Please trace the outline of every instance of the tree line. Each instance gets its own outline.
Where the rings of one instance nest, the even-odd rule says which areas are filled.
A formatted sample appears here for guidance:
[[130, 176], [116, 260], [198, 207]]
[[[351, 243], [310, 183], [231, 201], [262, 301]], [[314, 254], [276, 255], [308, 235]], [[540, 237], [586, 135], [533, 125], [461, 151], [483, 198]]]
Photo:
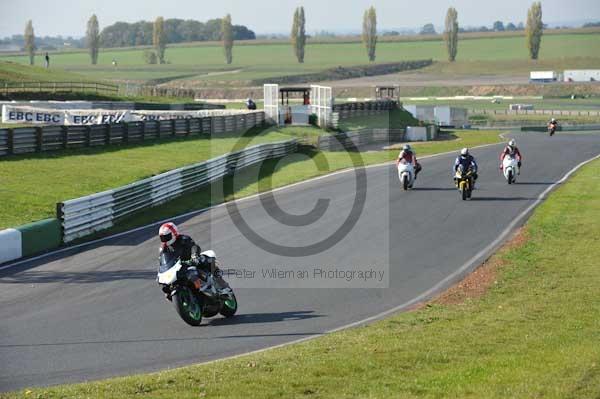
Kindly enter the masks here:
[[[166, 63], [165, 52], [168, 43], [175, 43], [200, 36], [194, 36], [189, 29], [183, 27], [188, 26], [190, 22], [198, 22], [190, 20], [170, 19], [166, 20], [162, 17], [158, 17], [151, 25], [151, 29], [144, 28], [143, 33], [139, 30], [132, 30], [134, 44], [153, 45], [154, 50], [147, 50], [144, 54], [147, 63]], [[534, 60], [538, 58], [543, 34], [542, 9], [541, 2], [537, 1], [532, 4], [528, 11], [525, 29], [526, 35], [526, 43], [530, 58]], [[215, 26], [210, 40], [221, 40], [223, 44], [225, 62], [230, 65], [233, 61], [233, 48], [235, 40], [239, 40], [241, 27], [232, 24], [231, 14], [223, 18], [212, 20], [203, 25], [218, 23], [218, 31]], [[141, 22], [134, 24], [117, 23], [106, 28], [100, 32], [98, 19], [95, 14], [88, 20], [86, 34], [86, 44], [89, 50], [91, 63], [97, 64], [99, 50], [101, 45], [107, 46], [105, 42], [107, 35], [111, 35], [116, 26], [129, 25], [145, 26], [151, 23]], [[298, 7], [293, 14], [292, 28], [290, 36], [293, 52], [299, 63], [303, 63], [305, 58], [305, 48], [307, 40], [306, 29], [306, 15], [303, 7]], [[362, 40], [365, 47], [369, 61], [374, 62], [376, 58], [376, 50], [378, 38], [377, 31], [377, 15], [375, 7], [370, 7], [363, 13]], [[458, 21], [458, 11], [451, 6], [447, 11], [443, 37], [445, 42], [449, 61], [455, 62], [458, 52], [458, 35], [461, 30]], [[24, 36], [24, 47], [33, 66], [36, 47], [33, 27], [31, 19], [26, 26]], [[241, 36], [250, 35], [255, 38], [254, 32], [247, 30]], [[502, 22], [498, 21], [494, 25], [499, 30]]]
[[[163, 22], [165, 38], [168, 43], [177, 43], [197, 41], [218, 41], [222, 39], [222, 19], [212, 19], [204, 23], [194, 20], [172, 19], [165, 19]], [[102, 47], [110, 48], [117, 47], [125, 47], [145, 45], [153, 45], [153, 39], [154, 22], [142, 21], [134, 23], [118, 22], [103, 29], [100, 34], [100, 42]], [[257, 38], [253, 31], [242, 25], [233, 25], [232, 30], [234, 40], [253, 40]]]

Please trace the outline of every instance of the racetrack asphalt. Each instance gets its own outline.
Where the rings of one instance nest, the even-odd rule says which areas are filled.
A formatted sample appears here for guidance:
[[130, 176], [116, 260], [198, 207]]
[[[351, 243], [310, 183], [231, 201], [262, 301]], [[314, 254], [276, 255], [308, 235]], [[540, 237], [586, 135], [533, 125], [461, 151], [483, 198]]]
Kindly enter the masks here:
[[[236, 355], [314, 336], [363, 320], [433, 294], [451, 284], [482, 262], [498, 244], [496, 239], [548, 189], [578, 164], [600, 154], [600, 134], [559, 134], [551, 138], [541, 133], [514, 133], [524, 156], [524, 168], [517, 184], [508, 186], [498, 169], [501, 144], [472, 150], [480, 165], [480, 178], [472, 201], [462, 202], [449, 174], [455, 155], [447, 154], [421, 160], [424, 168], [412, 191], [402, 192], [393, 164], [366, 168], [366, 185], [357, 189], [355, 172], [338, 173], [274, 192], [273, 198], [257, 197], [238, 202], [238, 213], [229, 213], [225, 205], [177, 221], [184, 232], [192, 236], [205, 249], [215, 249], [224, 268], [255, 270], [278, 268], [298, 269], [320, 267], [328, 270], [383, 268], [389, 288], [301, 288], [306, 286], [360, 286], [364, 283], [327, 280], [301, 281], [288, 278], [275, 281], [231, 280], [240, 304], [237, 316], [231, 319], [216, 318], [204, 320], [202, 327], [193, 328], [182, 322], [155, 282], [157, 250], [156, 226], [152, 226], [97, 243], [15, 265], [0, 271], [0, 391], [82, 381], [159, 370]], [[335, 244], [316, 254], [298, 257], [274, 254], [253, 244], [233, 222], [241, 215], [253, 231], [279, 245], [309, 245], [333, 233], [351, 213], [357, 192], [366, 194], [364, 208], [352, 230]], [[311, 225], [284, 226], [281, 221], [292, 222], [315, 206], [319, 197], [330, 200], [327, 210]], [[273, 212], [278, 208], [292, 215]], [[253, 284], [260, 288], [242, 288]]]

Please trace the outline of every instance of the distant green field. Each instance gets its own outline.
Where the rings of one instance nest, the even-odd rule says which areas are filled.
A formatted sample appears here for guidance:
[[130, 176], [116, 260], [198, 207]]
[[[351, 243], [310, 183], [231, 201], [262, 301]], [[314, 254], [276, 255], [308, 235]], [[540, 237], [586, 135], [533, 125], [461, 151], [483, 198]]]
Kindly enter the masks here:
[[[52, 66], [79, 73], [94, 79], [103, 79], [123, 81], [130, 80], [144, 81], [153, 80], [187, 79], [196, 84], [213, 86], [228, 85], [243, 86], [250, 80], [314, 72], [337, 66], [349, 66], [369, 63], [362, 43], [335, 43], [311, 44], [307, 46], [305, 64], [297, 64], [290, 45], [280, 43], [268, 45], [245, 45], [234, 48], [234, 61], [232, 65], [225, 65], [222, 48], [217, 46], [175, 47], [166, 49], [166, 57], [170, 64], [160, 65], [147, 65], [143, 63], [143, 49], [101, 51], [98, 66], [90, 66], [88, 53], [82, 52], [72, 52], [53, 55], [51, 61]], [[543, 38], [540, 60], [536, 62], [529, 61], [524, 37], [498, 37], [463, 40], [459, 42], [458, 62], [453, 64], [442, 62], [431, 67], [431, 73], [453, 74], [460, 73], [509, 74], [514, 70], [521, 72], [539, 68], [557, 67], [600, 68], [600, 33], [582, 34], [560, 34], [548, 35]], [[431, 58], [438, 61], [446, 61], [445, 45], [441, 40], [405, 42], [384, 42], [379, 44], [377, 50], [377, 62], [382, 63]], [[28, 58], [22, 56], [5, 56], [0, 59], [26, 63]], [[110, 65], [113, 59], [117, 59], [118, 67]]]

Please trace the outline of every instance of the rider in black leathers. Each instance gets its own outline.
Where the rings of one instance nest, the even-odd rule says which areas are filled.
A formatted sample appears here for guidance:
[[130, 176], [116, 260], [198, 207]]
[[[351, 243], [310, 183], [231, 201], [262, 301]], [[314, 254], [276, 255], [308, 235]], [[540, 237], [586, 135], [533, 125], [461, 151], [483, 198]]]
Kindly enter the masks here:
[[[201, 249], [190, 236], [180, 234], [176, 224], [168, 222], [162, 225], [159, 230], [159, 235], [162, 245], [160, 251], [171, 251], [186, 267], [194, 266], [201, 270], [212, 274], [218, 293], [230, 287], [222, 277], [222, 272], [215, 264], [205, 257], [201, 255]], [[165, 294], [170, 294], [165, 291]]]

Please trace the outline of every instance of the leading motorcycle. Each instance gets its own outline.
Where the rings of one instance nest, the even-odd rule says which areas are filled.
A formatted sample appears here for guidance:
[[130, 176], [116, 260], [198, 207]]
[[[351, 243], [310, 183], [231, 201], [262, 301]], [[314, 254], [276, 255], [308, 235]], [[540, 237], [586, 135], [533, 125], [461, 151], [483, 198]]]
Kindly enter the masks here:
[[458, 188], [461, 195], [462, 200], [466, 200], [471, 198], [472, 194], [473, 184], [473, 171], [470, 169], [465, 172], [464, 168], [461, 164], [456, 172], [455, 176], [455, 180], [457, 188]]
[[[192, 326], [200, 326], [203, 317], [212, 317], [220, 313], [225, 318], [233, 317], [237, 311], [238, 305], [234, 292], [230, 287], [217, 292], [212, 272], [204, 270], [195, 266], [187, 266], [180, 258], [170, 251], [161, 251], [157, 279], [167, 297], [173, 304], [179, 316], [187, 323]], [[200, 264], [211, 266], [209, 270], [215, 270], [216, 256], [215, 251], [205, 251], [199, 255]]]

